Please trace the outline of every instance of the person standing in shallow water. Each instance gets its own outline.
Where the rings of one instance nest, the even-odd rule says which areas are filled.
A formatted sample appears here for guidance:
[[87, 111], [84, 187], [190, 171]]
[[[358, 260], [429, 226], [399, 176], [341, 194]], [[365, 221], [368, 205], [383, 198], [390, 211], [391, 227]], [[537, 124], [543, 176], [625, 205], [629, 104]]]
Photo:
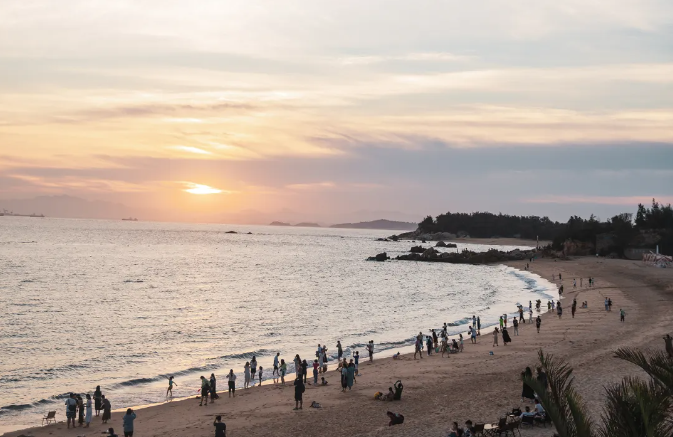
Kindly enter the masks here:
[[99, 416], [101, 408], [102, 402], [102, 393], [100, 387], [101, 386], [96, 386], [93, 397], [94, 397], [95, 413], [96, 416]]
[[216, 387], [216, 378], [214, 374], [215, 373], [211, 373], [210, 380], [209, 379], [210, 386], [210, 390], [211, 402], [214, 402], [214, 400], [220, 398], [217, 394]]
[[230, 369], [230, 371], [227, 375], [228, 387], [228, 392], [230, 399], [232, 396], [235, 397], [235, 384], [236, 376], [234, 373], [233, 369]]
[[249, 388], [250, 382], [251, 381], [250, 366], [249, 362], [246, 362], [244, 366], [244, 389], [245, 389]]
[[257, 361], [255, 356], [253, 356], [250, 362], [251, 370], [251, 379], [254, 385], [254, 381], [256, 377], [257, 369]]

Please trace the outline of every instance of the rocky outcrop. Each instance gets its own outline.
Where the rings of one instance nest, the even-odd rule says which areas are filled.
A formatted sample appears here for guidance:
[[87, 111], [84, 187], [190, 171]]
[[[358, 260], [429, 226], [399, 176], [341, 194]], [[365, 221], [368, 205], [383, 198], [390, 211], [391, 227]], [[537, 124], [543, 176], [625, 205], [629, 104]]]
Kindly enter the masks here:
[[367, 258], [368, 261], [377, 261], [382, 262], [387, 260], [390, 259], [387, 255], [388, 254], [384, 252], [384, 253], [377, 254], [376, 256]]
[[410, 249], [410, 252], [415, 253], [421, 253], [425, 252], [426, 249], [421, 246], [415, 246]]
[[444, 241], [440, 241], [434, 246], [436, 247], [453, 248], [457, 248], [457, 245], [453, 243], [445, 243]]
[[441, 252], [434, 248], [430, 248], [421, 253], [412, 253], [396, 257], [397, 260], [421, 261], [430, 262], [442, 262], [462, 264], [489, 264], [510, 261], [521, 261], [532, 257], [536, 254], [534, 250], [528, 251], [524, 251], [517, 249], [509, 252], [505, 252], [492, 249], [486, 252], [474, 252], [466, 250], [457, 253]]

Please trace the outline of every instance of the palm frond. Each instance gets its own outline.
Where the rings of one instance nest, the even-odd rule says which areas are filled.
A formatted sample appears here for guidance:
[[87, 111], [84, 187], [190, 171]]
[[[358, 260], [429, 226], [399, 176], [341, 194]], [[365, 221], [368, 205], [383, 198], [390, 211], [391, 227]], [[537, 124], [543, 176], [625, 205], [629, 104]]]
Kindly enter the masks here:
[[654, 381], [663, 387], [668, 391], [669, 396], [673, 396], [673, 359], [661, 351], [655, 351], [649, 352], [647, 357], [642, 351], [630, 348], [621, 348], [616, 351], [615, 356], [621, 359], [632, 363], [644, 370]]
[[673, 432], [673, 427], [671, 423], [669, 414], [672, 404], [672, 399], [665, 388], [653, 381], [646, 382], [633, 378], [626, 378], [619, 384], [606, 388], [607, 398], [602, 417], [602, 425], [597, 433], [602, 437], [648, 437], [671, 436]]

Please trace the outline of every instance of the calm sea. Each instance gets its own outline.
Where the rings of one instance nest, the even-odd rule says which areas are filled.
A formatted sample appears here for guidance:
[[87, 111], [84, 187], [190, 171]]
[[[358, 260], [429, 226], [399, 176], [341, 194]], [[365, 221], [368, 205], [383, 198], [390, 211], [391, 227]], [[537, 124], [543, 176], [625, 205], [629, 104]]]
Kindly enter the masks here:
[[[364, 344], [372, 339], [378, 352], [391, 353], [411, 343], [415, 334], [450, 323], [452, 333], [464, 332], [473, 313], [480, 316], [483, 325], [495, 323], [499, 314], [516, 311], [515, 304], [548, 297], [554, 285], [532, 274], [503, 266], [479, 266], [405, 262], [366, 262], [366, 257], [385, 251], [393, 256], [410, 250], [411, 242], [379, 242], [374, 240], [394, 232], [303, 228], [0, 217], [0, 432], [39, 424], [40, 415], [53, 408], [63, 420], [63, 397], [67, 392], [88, 393], [99, 384], [115, 409], [163, 401], [167, 375], [174, 375], [178, 386], [174, 391], [176, 397], [196, 395], [200, 376], [214, 373], [222, 378], [231, 367], [242, 377], [243, 365], [254, 355], [270, 377], [274, 352], [279, 351], [289, 364], [296, 353], [311, 360], [318, 343], [327, 344], [336, 354], [335, 342], [340, 339], [348, 356], [357, 348], [364, 355]], [[480, 251], [490, 246], [459, 244]]]

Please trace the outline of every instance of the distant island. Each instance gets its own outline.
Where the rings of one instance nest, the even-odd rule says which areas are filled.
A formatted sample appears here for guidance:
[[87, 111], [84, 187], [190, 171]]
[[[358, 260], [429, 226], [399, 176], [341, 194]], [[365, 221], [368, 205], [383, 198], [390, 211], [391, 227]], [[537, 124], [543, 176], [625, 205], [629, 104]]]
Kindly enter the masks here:
[[414, 223], [387, 220], [383, 219], [378, 220], [355, 223], [336, 224], [331, 226], [331, 228], [340, 228], [363, 229], [370, 229], [393, 230], [412, 231], [418, 229], [418, 224]]
[[297, 227], [320, 227], [320, 225], [316, 223], [306, 222], [302, 222], [295, 225], [293, 225], [289, 223], [277, 221], [273, 221], [270, 225], [271, 226], [283, 226], [288, 227], [292, 226]]

